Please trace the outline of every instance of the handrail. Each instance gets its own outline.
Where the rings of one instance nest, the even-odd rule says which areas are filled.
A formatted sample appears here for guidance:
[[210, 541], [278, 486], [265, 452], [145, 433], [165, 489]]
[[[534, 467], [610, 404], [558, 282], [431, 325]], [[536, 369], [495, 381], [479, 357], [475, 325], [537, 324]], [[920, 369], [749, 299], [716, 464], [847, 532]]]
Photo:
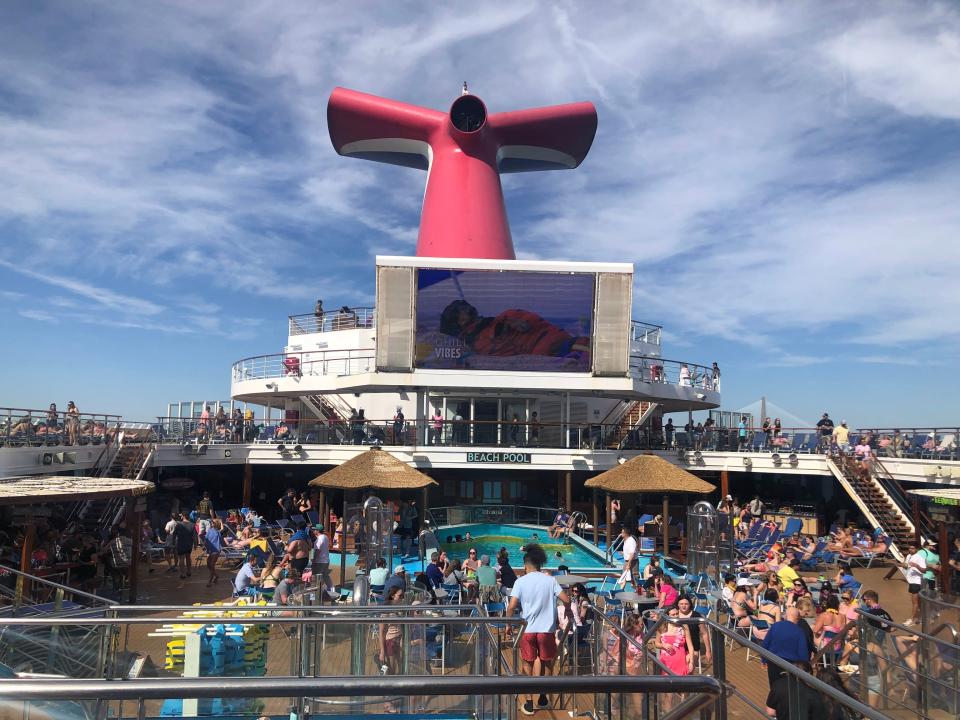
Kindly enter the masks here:
[[[4, 564], [0, 564], [0, 570], [19, 576], [23, 577], [33, 583], [38, 583], [43, 584], [55, 589], [71, 593], [76, 596], [87, 598], [103, 605], [109, 608], [115, 607], [115, 600], [103, 597], [93, 594], [34, 575], [22, 571], [8, 566]], [[16, 618], [5, 618], [0, 618], [0, 626]]]
[[434, 695], [464, 695], [560, 693], [589, 694], [600, 692], [657, 693], [701, 693], [713, 699], [726, 696], [723, 684], [709, 676], [672, 677], [619, 675], [599, 676], [551, 676], [541, 677], [516, 675], [499, 677], [415, 675], [393, 675], [372, 677], [324, 676], [322, 683], [315, 677], [276, 676], [272, 677], [211, 677], [134, 679], [121, 682], [105, 680], [42, 680], [0, 679], [0, 699], [25, 701], [64, 700], [126, 700], [180, 698], [245, 697], [294, 697], [305, 696], [328, 697], [379, 695], [423, 695], [426, 686]]

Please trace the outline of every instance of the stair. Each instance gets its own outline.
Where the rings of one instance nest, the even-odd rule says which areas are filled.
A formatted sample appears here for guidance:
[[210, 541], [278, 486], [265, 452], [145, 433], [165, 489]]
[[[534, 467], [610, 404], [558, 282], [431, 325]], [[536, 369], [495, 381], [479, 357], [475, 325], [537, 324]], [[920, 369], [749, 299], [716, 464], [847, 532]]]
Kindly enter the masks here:
[[648, 401], [634, 401], [628, 405], [613, 431], [608, 433], [606, 447], [610, 449], [619, 449], [629, 434], [631, 430], [645, 422], [656, 408], [658, 404]]
[[907, 548], [914, 543], [915, 527], [908, 513], [880, 481], [873, 475], [868, 476], [854, 458], [846, 456], [826, 458], [828, 466], [852, 499], [871, 523], [880, 528], [891, 538], [890, 553], [901, 562], [906, 555]]
[[[153, 445], [146, 443], [134, 443], [120, 446], [110, 460], [103, 465], [96, 473], [95, 477], [110, 477], [140, 480], [149, 466], [154, 450]], [[88, 531], [98, 534], [118, 523], [123, 516], [126, 499], [118, 497], [89, 500], [78, 504], [69, 515], [69, 519], [78, 523]]]

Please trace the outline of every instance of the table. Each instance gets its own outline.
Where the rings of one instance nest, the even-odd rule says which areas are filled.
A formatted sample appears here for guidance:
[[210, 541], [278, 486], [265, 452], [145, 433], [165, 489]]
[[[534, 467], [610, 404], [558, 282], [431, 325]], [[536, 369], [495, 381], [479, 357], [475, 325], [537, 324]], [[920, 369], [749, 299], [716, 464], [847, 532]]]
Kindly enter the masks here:
[[567, 574], [569, 575], [562, 575], [554, 577], [561, 586], [568, 586], [580, 583], [586, 583], [590, 579], [582, 576], [573, 575]]
[[433, 592], [438, 599], [446, 598], [448, 596], [448, 592], [442, 588], [436, 588]]

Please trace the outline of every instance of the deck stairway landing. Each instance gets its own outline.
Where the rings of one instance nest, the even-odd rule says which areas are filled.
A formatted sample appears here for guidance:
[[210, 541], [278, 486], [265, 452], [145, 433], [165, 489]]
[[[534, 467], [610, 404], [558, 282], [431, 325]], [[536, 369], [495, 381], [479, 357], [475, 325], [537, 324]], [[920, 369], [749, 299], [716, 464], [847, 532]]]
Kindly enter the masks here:
[[641, 426], [649, 419], [658, 406], [657, 403], [646, 401], [634, 401], [628, 403], [621, 416], [614, 431], [609, 434], [607, 444], [608, 449], [618, 449], [629, 435], [632, 430]]

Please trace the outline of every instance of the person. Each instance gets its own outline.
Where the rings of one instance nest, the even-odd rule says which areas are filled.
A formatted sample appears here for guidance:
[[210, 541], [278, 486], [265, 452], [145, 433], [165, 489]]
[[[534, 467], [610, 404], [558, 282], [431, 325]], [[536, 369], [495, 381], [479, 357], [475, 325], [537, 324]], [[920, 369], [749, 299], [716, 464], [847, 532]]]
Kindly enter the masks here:
[[440, 445], [442, 442], [443, 417], [438, 406], [436, 407], [430, 421], [430, 436], [428, 444], [433, 445]]
[[[513, 587], [506, 613], [509, 618], [519, 611], [526, 623], [520, 643], [523, 675], [534, 676], [536, 664], [539, 659], [539, 675], [548, 675], [552, 673], [558, 650], [555, 635], [558, 619], [556, 603], [557, 599], [569, 608], [570, 598], [551, 575], [541, 571], [546, 561], [546, 555], [541, 545], [533, 543], [526, 546], [524, 557], [525, 575], [517, 580]], [[532, 694], [521, 706], [521, 713], [532, 716], [535, 712]], [[542, 693], [538, 696], [536, 706], [542, 709], [549, 707], [549, 699]]]
[[169, 574], [177, 571], [176, 536], [176, 531], [179, 515], [173, 511], [164, 527], [164, 543], [165, 555], [168, 565], [166, 572]]
[[274, 439], [278, 441], [285, 441], [291, 439], [291, 434], [290, 429], [285, 420], [281, 420], [279, 423], [274, 436]]
[[541, 424], [538, 414], [535, 410], [531, 415], [529, 428], [530, 436], [530, 444], [535, 447], [539, 445], [540, 440]]
[[767, 449], [772, 446], [772, 425], [770, 417], [765, 417], [761, 426], [761, 431], [764, 437], [764, 448]]
[[261, 574], [257, 572], [259, 564], [256, 556], [250, 553], [234, 578], [234, 593], [239, 596], [252, 594], [252, 589], [260, 583]]
[[[769, 629], [762, 642], [762, 647], [778, 657], [788, 662], [799, 663], [808, 669], [811, 657], [806, 636], [799, 626], [801, 620], [799, 610], [795, 608], [788, 608], [784, 614], [783, 619], [773, 624]], [[769, 663], [767, 667], [769, 681], [771, 686], [779, 675], [780, 669]]]
[[289, 521], [294, 513], [295, 499], [295, 492], [293, 488], [288, 488], [284, 494], [277, 500], [277, 504], [280, 508], [281, 518]]
[[911, 544], [904, 562], [904, 567], [906, 571], [906, 579], [911, 600], [912, 610], [911, 617], [904, 621], [904, 625], [908, 626], [919, 622], [920, 616], [920, 603], [919, 594], [922, 587], [924, 573], [926, 569], [926, 556], [918, 550], [915, 544]]
[[[698, 667], [712, 663], [712, 649], [709, 630], [706, 623], [686, 625], [689, 630], [694, 660]], [[683, 618], [699, 618], [704, 617], [694, 609], [694, 603], [688, 595], [684, 594], [679, 596], [677, 603], [678, 617]]]
[[937, 550], [937, 541], [931, 538], [926, 540], [924, 546], [920, 551], [924, 556], [926, 568], [923, 574], [923, 584], [930, 590], [936, 590], [937, 582], [937, 574], [941, 568], [941, 560]]
[[689, 368], [686, 363], [682, 363], [679, 373], [679, 386], [689, 387], [691, 384], [691, 376]]
[[349, 421], [352, 437], [352, 441], [354, 445], [362, 445], [366, 437], [366, 433], [365, 426], [367, 422], [362, 408], [358, 411], [353, 409]]
[[747, 429], [746, 416], [742, 416], [737, 426], [738, 448], [738, 452], [747, 450]]
[[820, 436], [820, 440], [818, 448], [818, 452], [824, 452], [828, 450], [834, 430], [834, 423], [829, 417], [828, 413], [823, 413], [822, 418], [817, 422], [816, 427]]
[[291, 535], [288, 541], [282, 563], [288, 567], [292, 567], [302, 574], [307, 566], [311, 549], [311, 544], [308, 530], [303, 526]]
[[393, 418], [393, 441], [395, 445], [404, 445], [403, 438], [405, 423], [405, 417], [401, 406], [397, 406], [395, 414]]
[[841, 424], [833, 429], [832, 438], [833, 444], [837, 446], [842, 454], [849, 451], [850, 447], [849, 442], [849, 431], [846, 420], [841, 420]]
[[312, 503], [307, 492], [302, 490], [297, 496], [295, 504], [300, 515], [305, 516], [312, 508]]
[[659, 626], [654, 644], [658, 651], [658, 659], [670, 672], [662, 674], [683, 675], [692, 674], [694, 658], [694, 648], [690, 630], [690, 626], [678, 624], [669, 620], [679, 618], [679, 609], [675, 606], [670, 606], [667, 610], [668, 620]]
[[500, 598], [497, 589], [497, 576], [496, 569], [491, 566], [490, 556], [486, 554], [480, 556], [480, 563], [476, 574], [479, 590], [481, 602], [487, 602], [496, 601]]
[[201, 500], [197, 503], [196, 510], [196, 515], [198, 527], [197, 531], [200, 538], [203, 538], [210, 526], [211, 519], [215, 514], [209, 492], [204, 491]]
[[[402, 645], [401, 647], [402, 626], [396, 623], [380, 622], [378, 630], [380, 645], [378, 657], [381, 667], [381, 674], [400, 675], [401, 669]], [[404, 591], [402, 587], [394, 586], [389, 591], [385, 591], [385, 604], [390, 605], [399, 605], [403, 603]], [[384, 710], [389, 713], [397, 713], [398, 709], [393, 705], [392, 701], [386, 701]]]
[[442, 312], [440, 320], [440, 332], [461, 340], [470, 352], [477, 355], [501, 357], [527, 355], [574, 358], [580, 360], [589, 360], [591, 345], [589, 337], [576, 337], [546, 320], [536, 313], [520, 309], [508, 309], [493, 317], [481, 317], [475, 307], [463, 300], [455, 300], [447, 305]]
[[219, 577], [216, 571], [216, 567], [221, 553], [224, 542], [222, 535], [222, 522], [215, 517], [210, 523], [203, 537], [204, 545], [207, 553], [206, 564], [208, 570], [209, 576], [207, 587], [210, 587], [218, 581]]
[[764, 507], [764, 505], [758, 493], [751, 501], [748, 506], [752, 520], [755, 521], [762, 519]]
[[386, 580], [384, 587], [384, 596], [389, 598], [392, 588], [399, 588], [403, 594], [406, 590], [406, 571], [404, 565], [399, 565], [395, 567], [393, 576]]
[[[791, 713], [792, 701], [798, 699], [793, 693], [792, 683], [788, 671], [776, 667], [776, 674], [771, 681], [769, 692], [766, 699], [766, 709], [769, 716], [774, 717], [778, 720], [833, 720], [833, 716], [828, 714], [824, 696], [814, 690], [806, 683], [800, 682], [797, 691], [806, 707], [806, 717], [800, 718], [795, 713]], [[806, 666], [802, 663], [795, 663], [792, 664], [801, 670], [805, 670]]]
[[667, 608], [672, 607], [676, 603], [679, 593], [670, 576], [662, 572], [656, 576], [655, 589], [658, 599], [658, 607], [663, 608]]
[[771, 626], [782, 619], [779, 601], [779, 593], [776, 589], [768, 587], [764, 592], [759, 604], [756, 615], [757, 619], [766, 621], [768, 628], [761, 628], [755, 625], [752, 632], [754, 640], [762, 640], [769, 630]]
[[863, 640], [866, 650], [861, 661], [861, 670], [865, 675], [868, 692], [867, 701], [871, 707], [879, 707], [882, 701], [881, 693], [882, 683], [881, 674], [886, 671], [887, 661], [882, 659], [886, 654], [884, 646], [893, 629], [893, 620], [889, 613], [880, 605], [879, 596], [876, 591], [869, 589], [862, 593], [863, 609], [868, 621], [863, 627]]
[[651, 556], [649, 563], [644, 568], [642, 573], [643, 585], [644, 589], [651, 589], [654, 585], [654, 581], [657, 575], [662, 573], [661, 560], [659, 554], [655, 554]]
[[194, 545], [195, 537], [195, 533], [193, 525], [185, 514], [180, 512], [174, 534], [175, 540], [174, 542], [177, 561], [177, 565], [180, 571], [180, 579], [184, 579], [188, 577], [192, 576], [191, 559], [191, 555]]
[[501, 547], [497, 555], [498, 569], [500, 577], [501, 587], [509, 589], [512, 589], [516, 583], [518, 578], [509, 561], [509, 555], [506, 547]]
[[323, 303], [323, 299], [317, 299], [315, 306], [314, 313], [317, 323], [317, 327], [318, 331], [322, 331], [322, 325], [324, 314]]
[[311, 569], [313, 580], [320, 579], [327, 594], [332, 595], [335, 587], [330, 576], [330, 559], [329, 555], [330, 549], [330, 541], [329, 537], [326, 533], [322, 524], [312, 526], [315, 534], [313, 548], [313, 553]]
[[721, 372], [717, 362], [713, 362], [711, 376], [712, 374], [712, 382], [713, 390], [719, 392], [720, 390], [720, 382]]
[[728, 606], [732, 604], [735, 595], [737, 591], [736, 576], [728, 573], [723, 576], [724, 585], [721, 591], [721, 596]]
[[812, 598], [812, 593], [809, 589], [805, 580], [801, 577], [797, 577], [792, 583], [787, 593], [787, 606], [796, 606], [799, 601], [803, 598]]
[[949, 556], [948, 563], [953, 570], [952, 575], [952, 591], [955, 595], [960, 594], [960, 533], [953, 538], [953, 549]]
[[673, 446], [673, 442], [675, 431], [675, 427], [672, 418], [669, 418], [664, 428], [664, 432], [666, 448], [670, 450]]
[[557, 539], [561, 537], [568, 528], [570, 523], [570, 514], [565, 512], [565, 510], [561, 505], [552, 523], [548, 529], [548, 535], [550, 538]]
[[129, 570], [132, 554], [132, 540], [126, 530], [114, 525], [110, 532], [110, 536], [99, 555], [107, 559], [107, 566], [114, 585], [114, 590], [120, 590], [123, 580]]
[[389, 573], [387, 567], [385, 558], [379, 558], [376, 563], [376, 567], [375, 567], [369, 571], [369, 579], [371, 587], [382, 588], [386, 583]]
[[703, 448], [704, 426], [702, 422], [698, 422], [695, 426], [693, 431], [694, 443], [694, 450], [702, 450]]
[[75, 445], [79, 443], [80, 414], [78, 409], [73, 401], [68, 401], [65, 420], [65, 424], [67, 433], [67, 445]]
[[[846, 623], [846, 619], [840, 615], [839, 608], [839, 599], [837, 595], [831, 595], [827, 600], [825, 610], [817, 618], [813, 628], [814, 636], [817, 642], [817, 647], [822, 648], [830, 644], [826, 636], [827, 632], [835, 634], [840, 632]], [[836, 648], [836, 642], [832, 643]]]
[[46, 414], [46, 422], [45, 422], [48, 432], [54, 432], [58, 430], [59, 426], [57, 407], [55, 403], [51, 403]]
[[413, 541], [415, 536], [415, 525], [418, 519], [418, 512], [414, 503], [403, 501], [400, 508], [399, 517], [402, 555], [407, 556], [411, 554]]
[[285, 577], [278, 582], [275, 588], [273, 598], [276, 603], [282, 605], [289, 605], [292, 596], [301, 583], [302, 577], [300, 573], [295, 569], [289, 569]]
[[640, 586], [637, 574], [638, 564], [638, 543], [633, 531], [628, 525], [624, 524], [621, 529], [623, 560], [623, 571], [618, 581], [618, 585], [622, 585], [625, 587], [628, 581], [633, 585], [636, 592], [639, 592]]
[[775, 417], [773, 425], [773, 436], [775, 440], [781, 436], [782, 430], [782, 425], [780, 417]]
[[148, 574], [152, 574], [155, 570], [152, 566], [152, 551], [156, 539], [155, 534], [149, 519], [144, 519], [141, 525], [140, 532], [140, 546], [139, 550], [144, 559], [145, 564], [148, 569]]
[[441, 570], [439, 565], [440, 553], [436, 551], [431, 553], [430, 562], [425, 569], [425, 573], [434, 588], [440, 587], [443, 583], [443, 571]]

